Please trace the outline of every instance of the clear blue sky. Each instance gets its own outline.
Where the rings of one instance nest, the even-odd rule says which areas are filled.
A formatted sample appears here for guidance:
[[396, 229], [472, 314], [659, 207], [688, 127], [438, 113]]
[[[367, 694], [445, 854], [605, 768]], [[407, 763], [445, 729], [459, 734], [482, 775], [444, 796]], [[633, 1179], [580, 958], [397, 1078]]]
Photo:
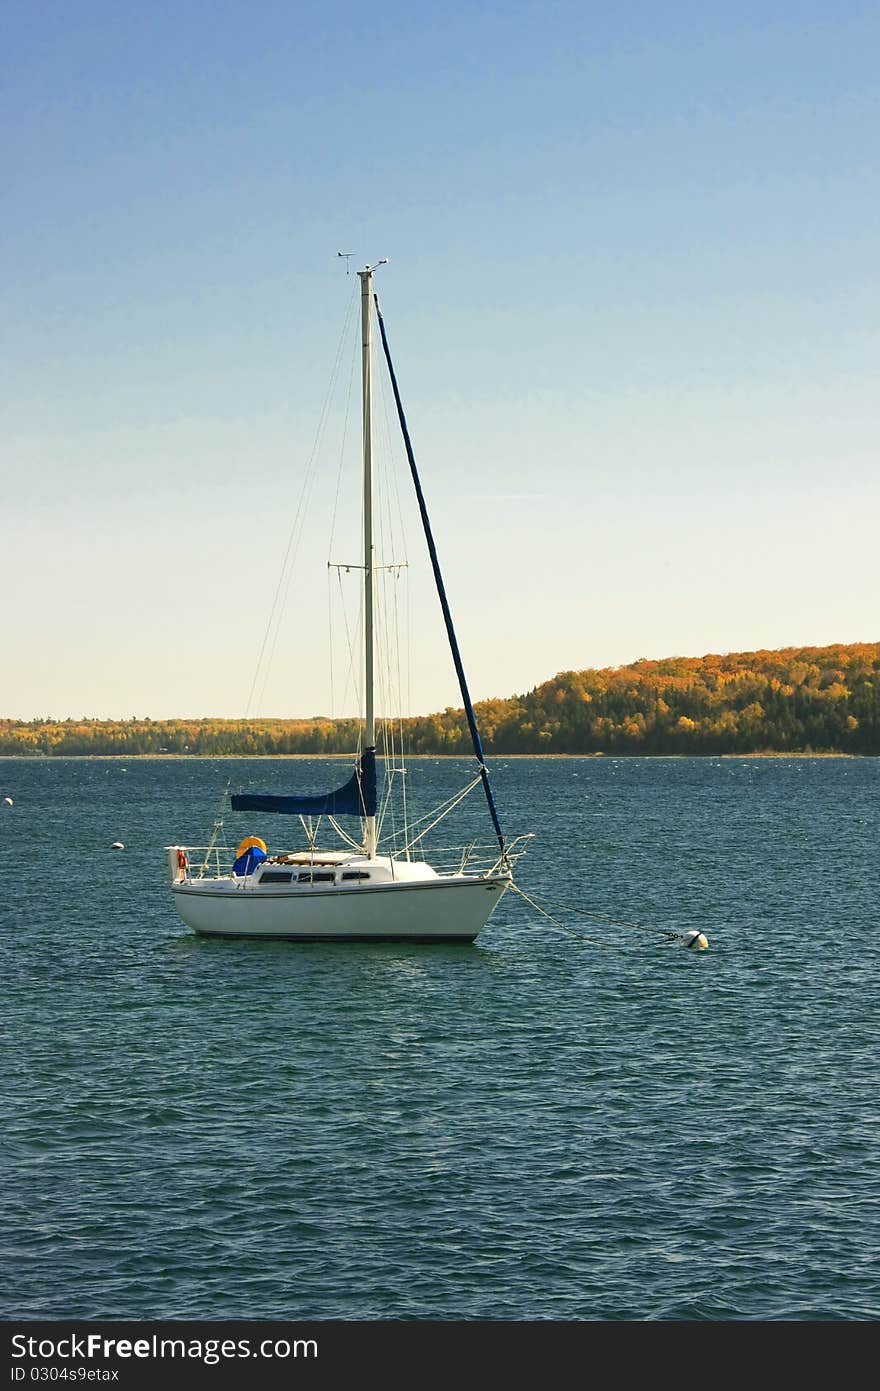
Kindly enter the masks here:
[[[0, 674], [0, 716], [241, 715], [351, 289], [335, 251], [355, 251], [355, 264], [389, 256], [380, 289], [475, 698], [524, 691], [558, 671], [659, 656], [880, 638], [878, 291], [880, 11], [875, 3], [539, 3], [351, 6], [280, 3], [5, 3], [2, 46], [2, 433], [4, 653]], [[325, 657], [300, 638], [278, 651], [263, 713], [306, 715], [328, 710]], [[411, 709], [424, 712], [458, 701], [450, 667], [416, 639]]]

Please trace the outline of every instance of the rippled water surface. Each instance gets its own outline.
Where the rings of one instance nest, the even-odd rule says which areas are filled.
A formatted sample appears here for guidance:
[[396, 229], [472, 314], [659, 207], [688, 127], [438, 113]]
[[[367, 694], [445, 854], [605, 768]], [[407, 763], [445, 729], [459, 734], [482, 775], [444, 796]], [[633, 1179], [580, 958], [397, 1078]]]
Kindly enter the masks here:
[[[312, 791], [323, 775], [307, 765], [175, 760], [0, 761], [3, 875], [2, 1318], [876, 1319], [879, 1315], [877, 1014], [880, 763], [876, 760], [550, 760], [500, 760], [493, 771], [506, 829], [537, 833], [517, 879], [563, 923], [563, 931], [509, 893], [475, 946], [319, 945], [195, 940], [176, 918], [165, 878], [163, 844], [204, 840], [229, 774], [291, 789], [294, 772]], [[416, 762], [411, 781], [446, 791], [466, 778], [464, 761]], [[695, 925], [709, 934], [710, 951], [695, 955], [665, 937]]]

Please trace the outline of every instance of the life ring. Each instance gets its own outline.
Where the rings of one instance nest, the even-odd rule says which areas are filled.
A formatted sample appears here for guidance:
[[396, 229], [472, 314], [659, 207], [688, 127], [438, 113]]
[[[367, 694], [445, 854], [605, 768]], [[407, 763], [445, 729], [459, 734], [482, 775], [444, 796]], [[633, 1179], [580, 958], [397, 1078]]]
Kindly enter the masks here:
[[252, 836], [241, 841], [236, 851], [235, 859], [237, 859], [251, 848], [256, 848], [262, 850], [265, 854], [267, 851], [266, 843], [258, 837]]
[[178, 868], [181, 872], [185, 872], [188, 867], [188, 861], [186, 853], [182, 848], [178, 848], [177, 853], [177, 858]]

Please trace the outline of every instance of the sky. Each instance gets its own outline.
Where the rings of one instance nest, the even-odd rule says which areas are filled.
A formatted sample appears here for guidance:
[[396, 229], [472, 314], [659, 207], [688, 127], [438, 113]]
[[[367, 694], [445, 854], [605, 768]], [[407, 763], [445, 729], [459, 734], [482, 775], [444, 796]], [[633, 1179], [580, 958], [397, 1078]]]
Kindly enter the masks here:
[[[558, 672], [659, 657], [880, 639], [879, 309], [880, 11], [875, 3], [593, 3], [297, 4], [263, 0], [136, 4], [5, 0], [2, 50], [0, 480], [4, 500], [0, 576], [5, 601], [0, 718], [349, 714], [352, 699], [328, 665], [327, 552], [305, 531], [278, 635], [264, 641], [358, 267], [388, 257], [376, 278], [474, 699], [523, 693]], [[428, 585], [412, 570], [413, 631], [406, 713], [424, 713], [460, 703]], [[339, 464], [329, 446], [329, 472], [311, 494], [319, 513], [336, 494]]]

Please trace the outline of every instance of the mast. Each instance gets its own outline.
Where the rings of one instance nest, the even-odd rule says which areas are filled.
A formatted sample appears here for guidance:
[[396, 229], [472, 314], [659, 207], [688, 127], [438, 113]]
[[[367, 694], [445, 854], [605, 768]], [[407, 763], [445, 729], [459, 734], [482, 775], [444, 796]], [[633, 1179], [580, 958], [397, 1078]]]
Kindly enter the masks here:
[[[371, 323], [372, 267], [368, 266], [358, 273], [361, 283], [363, 439], [363, 506], [364, 626], [365, 750], [373, 750], [375, 746], [373, 598], [373, 518], [371, 398]], [[375, 858], [377, 838], [375, 814], [365, 817], [365, 831], [364, 850], [369, 859]]]

